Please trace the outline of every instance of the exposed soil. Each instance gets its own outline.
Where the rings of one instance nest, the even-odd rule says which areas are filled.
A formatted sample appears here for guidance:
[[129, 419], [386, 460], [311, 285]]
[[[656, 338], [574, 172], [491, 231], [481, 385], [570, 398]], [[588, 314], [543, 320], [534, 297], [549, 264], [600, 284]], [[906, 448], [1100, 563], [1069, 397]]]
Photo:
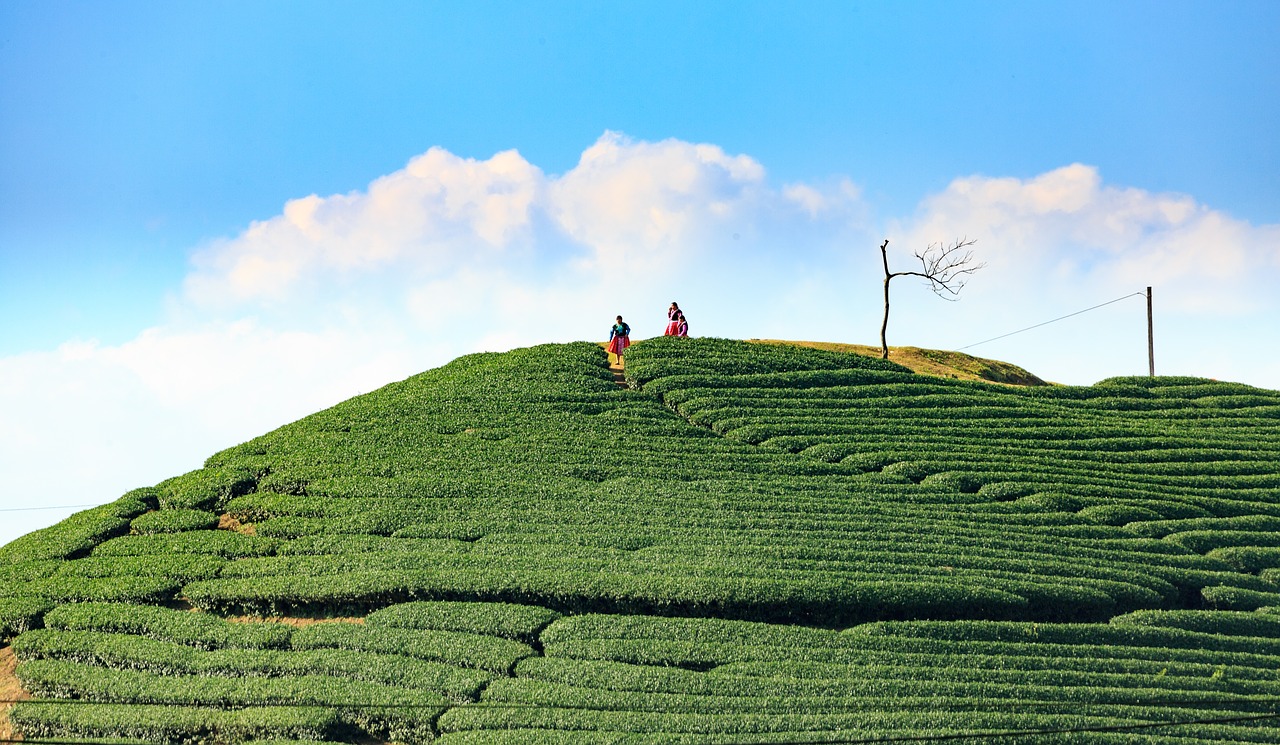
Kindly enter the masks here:
[[255, 535], [255, 527], [251, 524], [242, 524], [235, 518], [228, 514], [222, 514], [219, 519], [218, 528], [242, 533], [250, 536]]
[[[29, 694], [23, 690], [15, 672], [17, 660], [10, 646], [0, 647], [0, 701], [26, 700], [30, 698]], [[0, 740], [13, 740], [21, 738], [14, 730], [10, 721], [9, 714], [12, 704], [0, 703]]]

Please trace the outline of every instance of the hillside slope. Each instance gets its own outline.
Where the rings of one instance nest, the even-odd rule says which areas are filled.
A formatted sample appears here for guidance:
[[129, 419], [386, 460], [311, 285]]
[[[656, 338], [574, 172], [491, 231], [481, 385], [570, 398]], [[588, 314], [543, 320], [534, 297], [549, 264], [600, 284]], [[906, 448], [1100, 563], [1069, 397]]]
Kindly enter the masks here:
[[[1280, 742], [1274, 711], [1280, 658], [1280, 392], [1189, 378], [1115, 378], [1091, 387], [1017, 388], [915, 374], [893, 363], [829, 350], [705, 339], [660, 339], [638, 343], [628, 355], [627, 389], [614, 384], [599, 346], [582, 343], [470, 356], [323, 411], [211, 457], [204, 467], [0, 547], [0, 636], [11, 639], [25, 691], [49, 701], [18, 704], [11, 719], [28, 737], [112, 737], [142, 741], [287, 739], [350, 742], [370, 737], [407, 742], [846, 742], [871, 738], [1065, 731], [1036, 741]], [[335, 619], [301, 627], [272, 620], [281, 615]]]

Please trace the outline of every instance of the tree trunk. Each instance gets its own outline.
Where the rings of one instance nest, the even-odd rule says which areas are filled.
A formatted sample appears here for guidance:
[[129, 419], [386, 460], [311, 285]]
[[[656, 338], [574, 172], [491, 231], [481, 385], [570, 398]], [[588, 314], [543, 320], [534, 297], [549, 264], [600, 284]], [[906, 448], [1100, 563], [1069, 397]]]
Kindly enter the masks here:
[[887, 344], [886, 336], [890, 305], [890, 299], [889, 286], [892, 276], [889, 270], [887, 259], [887, 251], [888, 239], [885, 239], [880, 249], [881, 250], [885, 274], [884, 285], [884, 313], [880, 335], [882, 347], [882, 359], [888, 359], [889, 352]]

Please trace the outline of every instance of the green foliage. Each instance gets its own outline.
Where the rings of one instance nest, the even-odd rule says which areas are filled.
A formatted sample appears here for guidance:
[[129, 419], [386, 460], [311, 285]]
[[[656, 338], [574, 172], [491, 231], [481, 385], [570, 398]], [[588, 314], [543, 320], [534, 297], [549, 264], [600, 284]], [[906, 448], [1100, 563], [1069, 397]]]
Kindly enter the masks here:
[[1273, 568], [1280, 568], [1280, 547], [1234, 546], [1210, 550], [1207, 554], [1209, 557], [1220, 560], [1230, 565], [1238, 571], [1251, 573]]
[[30, 533], [0, 548], [0, 564], [67, 558], [85, 555], [98, 544], [110, 538], [126, 533], [133, 518], [155, 507], [156, 501], [155, 489], [140, 489], [128, 493], [114, 502], [77, 513], [55, 525]]
[[97, 577], [59, 575], [26, 583], [0, 586], [0, 597], [20, 597], [27, 596], [45, 598], [55, 602], [74, 603], [97, 602], [147, 603], [166, 602], [172, 598], [181, 585], [177, 580], [161, 576], [132, 576], [128, 575]]
[[528, 645], [511, 640], [470, 633], [378, 627], [348, 624], [319, 624], [297, 629], [291, 640], [293, 648], [303, 650], [332, 648], [401, 655], [423, 660], [440, 662], [506, 674], [520, 660], [535, 653]]
[[546, 656], [615, 661], [643, 665], [673, 666], [701, 670], [732, 663], [798, 661], [845, 665], [855, 664], [872, 651], [895, 651], [939, 655], [953, 654], [961, 648], [986, 654], [1027, 654], [1036, 649], [1040, 655], [1061, 656], [1065, 654], [1122, 657], [1158, 649], [1163, 659], [1190, 662], [1227, 662], [1263, 668], [1280, 654], [1280, 642], [1271, 639], [1225, 637], [1214, 634], [1136, 624], [1047, 624], [1020, 622], [952, 621], [879, 622], [861, 625], [844, 632], [714, 619], [666, 619], [638, 616], [583, 616], [560, 619], [542, 635]]
[[1193, 610], [1175, 610], [1171, 611], [1146, 610], [1134, 612], [1112, 619], [1111, 624], [1122, 625], [1130, 624], [1181, 629], [1209, 634], [1262, 637], [1280, 640], [1280, 618], [1263, 614], [1248, 612]]
[[409, 603], [389, 607], [369, 615], [365, 622], [372, 627], [383, 627], [464, 632], [502, 637], [528, 643], [536, 640], [538, 633], [561, 615], [557, 612], [544, 608], [504, 603], [480, 603], [439, 601]]
[[9, 597], [0, 599], [0, 643], [5, 642], [15, 636], [32, 629], [39, 627], [43, 614], [53, 608], [53, 602], [45, 598], [31, 597]]
[[325, 740], [337, 735], [342, 723], [336, 711], [322, 707], [251, 707], [229, 710], [183, 706], [139, 705], [104, 703], [18, 703], [10, 713], [12, 722], [25, 738], [133, 738], [153, 742], [192, 742], [214, 738], [225, 741], [247, 740], [256, 737], [296, 738], [302, 740]]
[[152, 606], [105, 603], [81, 603], [61, 606], [45, 615], [44, 623], [50, 629], [93, 631], [130, 634], [183, 644], [202, 649], [236, 648], [255, 649], [288, 647], [292, 628], [278, 624], [237, 624], [206, 614], [187, 612]]
[[1225, 547], [1280, 547], [1280, 532], [1261, 531], [1213, 530], [1192, 530], [1169, 535], [1167, 540], [1199, 553], [1206, 553]]
[[145, 535], [175, 533], [212, 529], [218, 525], [219, 516], [211, 512], [179, 508], [173, 508], [145, 513], [132, 520], [130, 527], [134, 533]]
[[19, 660], [55, 659], [112, 669], [140, 669], [166, 675], [197, 675], [231, 678], [250, 676], [277, 677], [322, 675], [432, 692], [460, 702], [474, 699], [482, 687], [496, 676], [492, 673], [394, 654], [364, 652], [341, 649], [319, 649], [311, 650], [230, 648], [207, 650], [180, 643], [127, 634], [43, 629], [23, 634], [12, 643]]
[[60, 660], [35, 660], [22, 663], [16, 671], [25, 689], [40, 698], [73, 698], [83, 701], [130, 702], [134, 705], [152, 705], [214, 707], [221, 709], [250, 706], [326, 707], [337, 713], [339, 719], [376, 736], [416, 742], [433, 738], [432, 721], [448, 707], [448, 701], [437, 694], [319, 675], [232, 678], [209, 676], [161, 675], [140, 671], [97, 668]]
[[735, 376], [762, 373], [778, 373], [799, 371], [863, 369], [910, 373], [908, 369], [889, 361], [862, 355], [829, 351], [797, 346], [751, 344], [741, 341], [703, 337], [690, 344], [689, 340], [663, 336], [645, 340], [634, 345], [627, 353], [627, 378], [633, 385], [642, 386], [652, 380], [673, 375], [726, 375]]
[[1213, 586], [1203, 588], [1202, 594], [1207, 605], [1212, 609], [1234, 611], [1249, 611], [1271, 606], [1280, 606], [1280, 593], [1274, 592], [1265, 592], [1230, 586]]
[[[654, 741], [731, 742], [754, 735], [752, 742], [827, 739], [848, 728], [879, 737], [953, 736], [976, 731], [1121, 727], [1120, 722], [1180, 721], [1266, 712], [1280, 685], [1273, 677], [1280, 643], [1244, 637], [1233, 641], [1183, 629], [1146, 626], [967, 622], [874, 623], [844, 632], [719, 620], [596, 616], [560, 619], [542, 634], [548, 656], [522, 660], [513, 679], [495, 681], [486, 689], [480, 706], [450, 709], [438, 722], [445, 742], [490, 741], [478, 736], [519, 733], [535, 742], [555, 742], [537, 728], [562, 733], [649, 733]], [[1210, 741], [1272, 741], [1276, 733], [1226, 725], [1197, 732]], [[1147, 742], [1128, 732], [1122, 742]]]
[[116, 556], [95, 554], [89, 557], [61, 563], [54, 577], [108, 578], [119, 577], [153, 577], [170, 579], [179, 584], [214, 578], [226, 563], [221, 557], [195, 554], [191, 554]]
[[1161, 517], [1156, 511], [1135, 505], [1111, 504], [1109, 505], [1095, 505], [1083, 508], [1077, 513], [1079, 517], [1089, 522], [1107, 525], [1125, 525], [1135, 522], [1157, 520]]
[[229, 531], [219, 530], [184, 533], [166, 533], [151, 535], [132, 535], [111, 539], [97, 546], [93, 551], [93, 556], [131, 556], [193, 554], [213, 555], [228, 559], [236, 559], [272, 555], [281, 543], [273, 538], [251, 536]]
[[156, 488], [159, 506], [163, 510], [218, 510], [233, 497], [248, 493], [255, 487], [257, 480], [252, 469], [231, 467], [206, 467], [160, 482]]

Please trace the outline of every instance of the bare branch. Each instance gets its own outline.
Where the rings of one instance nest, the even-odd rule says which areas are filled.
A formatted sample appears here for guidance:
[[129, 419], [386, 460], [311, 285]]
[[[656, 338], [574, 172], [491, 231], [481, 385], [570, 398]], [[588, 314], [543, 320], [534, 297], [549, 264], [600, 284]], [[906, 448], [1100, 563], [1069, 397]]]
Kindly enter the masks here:
[[884, 287], [884, 301], [885, 311], [881, 329], [882, 358], [888, 358], [886, 334], [889, 311], [889, 285], [892, 278], [899, 276], [915, 276], [925, 279], [934, 293], [945, 300], [956, 300], [970, 275], [985, 267], [985, 263], [975, 263], [973, 252], [968, 249], [978, 241], [965, 237], [950, 243], [929, 244], [923, 251], [914, 252], [921, 265], [920, 271], [890, 272], [887, 257], [887, 238], [880, 247], [885, 270]]
[[918, 274], [928, 281], [933, 292], [944, 299], [955, 300], [967, 281], [967, 277], [986, 265], [982, 263], [975, 263], [973, 251], [967, 249], [976, 243], [976, 239], [970, 239], [966, 237], [947, 244], [930, 244], [925, 250], [914, 253], [921, 263], [922, 271]]

